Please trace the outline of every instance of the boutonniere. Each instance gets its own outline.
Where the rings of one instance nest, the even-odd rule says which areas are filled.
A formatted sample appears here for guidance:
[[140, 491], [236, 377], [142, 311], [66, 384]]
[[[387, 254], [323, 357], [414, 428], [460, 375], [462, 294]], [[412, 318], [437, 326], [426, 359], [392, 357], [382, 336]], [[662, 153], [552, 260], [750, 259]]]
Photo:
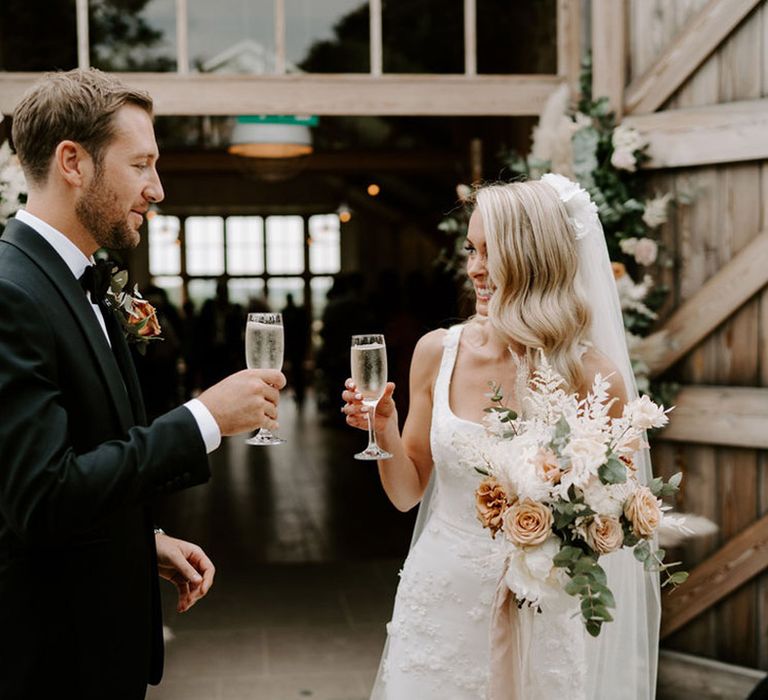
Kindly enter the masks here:
[[139, 294], [138, 285], [134, 285], [132, 294], [124, 290], [128, 282], [128, 272], [115, 267], [110, 279], [110, 285], [107, 291], [107, 301], [120, 322], [127, 341], [136, 345], [137, 349], [141, 354], [145, 354], [147, 345], [154, 340], [162, 340], [161, 334], [162, 330], [154, 307]]

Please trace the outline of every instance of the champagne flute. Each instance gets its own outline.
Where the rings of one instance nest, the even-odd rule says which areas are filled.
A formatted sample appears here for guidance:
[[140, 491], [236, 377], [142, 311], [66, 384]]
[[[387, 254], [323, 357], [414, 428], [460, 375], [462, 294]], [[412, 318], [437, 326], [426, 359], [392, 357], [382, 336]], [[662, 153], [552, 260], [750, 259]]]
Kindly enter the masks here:
[[[249, 369], [282, 369], [284, 349], [284, 338], [282, 317], [281, 313], [249, 313], [247, 317], [245, 337], [245, 344], [246, 364]], [[285, 443], [285, 440], [273, 434], [265, 428], [261, 428], [258, 433], [245, 441], [248, 445], [276, 445]]]
[[387, 360], [384, 336], [380, 334], [371, 335], [353, 335], [351, 341], [351, 369], [352, 379], [356, 386], [356, 391], [362, 395], [362, 402], [368, 409], [367, 414], [369, 438], [369, 444], [365, 450], [354, 455], [355, 459], [362, 460], [373, 460], [388, 459], [393, 456], [379, 447], [376, 441], [374, 422], [376, 407], [385, 390], [387, 379]]

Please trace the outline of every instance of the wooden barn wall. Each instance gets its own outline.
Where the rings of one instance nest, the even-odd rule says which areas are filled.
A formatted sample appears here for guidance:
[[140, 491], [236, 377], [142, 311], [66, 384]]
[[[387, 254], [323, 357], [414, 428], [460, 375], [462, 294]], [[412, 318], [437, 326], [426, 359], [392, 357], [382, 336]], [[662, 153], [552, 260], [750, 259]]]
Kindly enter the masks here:
[[[663, 274], [672, 291], [667, 310], [685, 300], [768, 225], [768, 165], [764, 160], [714, 166], [675, 169], [652, 175], [653, 187], [693, 199], [690, 205], [678, 207], [661, 235], [676, 264]], [[677, 505], [680, 510], [705, 515], [720, 525], [719, 534], [686, 546], [679, 553], [690, 569], [719, 548], [722, 544], [768, 511], [768, 459], [765, 451], [660, 443], [653, 445], [656, 471], [668, 475], [682, 468], [686, 478]], [[768, 670], [768, 575], [762, 574], [666, 640], [663, 647]], [[768, 386], [768, 292], [764, 291], [742, 308], [675, 367], [668, 375], [685, 384], [745, 386]], [[761, 3], [705, 62], [662, 109], [702, 106], [768, 96], [768, 3]], [[707, 4], [707, 0], [628, 0], [628, 81], [642, 74], [684, 27], [687, 20]]]

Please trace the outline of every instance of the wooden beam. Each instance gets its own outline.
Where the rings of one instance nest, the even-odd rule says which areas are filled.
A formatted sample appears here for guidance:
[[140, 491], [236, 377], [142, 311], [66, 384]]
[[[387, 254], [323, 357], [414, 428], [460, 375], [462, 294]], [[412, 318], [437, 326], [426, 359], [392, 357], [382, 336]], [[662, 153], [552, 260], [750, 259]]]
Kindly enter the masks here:
[[626, 13], [625, 0], [592, 0], [592, 50], [593, 74], [592, 89], [594, 98], [607, 97], [611, 108], [619, 120], [623, 113], [624, 93], [626, 77]]
[[671, 366], [755, 294], [768, 284], [768, 231], [763, 231], [675, 311], [662, 329], [643, 339], [634, 352], [649, 366], [651, 376], [656, 376]]
[[569, 85], [572, 97], [579, 93], [579, 83], [581, 68], [581, 0], [557, 0], [557, 72]]
[[[341, 152], [316, 152], [307, 157], [302, 166], [302, 172], [326, 172], [331, 173], [352, 172], [374, 174], [385, 172], [442, 172], [466, 169], [465, 158], [446, 152], [419, 150], [400, 153], [362, 150], [345, 151]], [[242, 172], [242, 165], [239, 158], [221, 150], [211, 151], [194, 150], [190, 151], [163, 150], [157, 166], [161, 176], [168, 174], [186, 174], [191, 175], [237, 173]]]
[[650, 160], [641, 166], [650, 169], [693, 166], [764, 159], [768, 158], [768, 99], [755, 99], [695, 108], [668, 110], [646, 115], [626, 117], [622, 122], [639, 130], [649, 142], [648, 153]]
[[[387, 75], [378, 77], [362, 74], [332, 74], [246, 75], [150, 73], [119, 73], [119, 77], [127, 84], [147, 90], [154, 97], [157, 115], [313, 114], [318, 115], [375, 116], [391, 115], [456, 116], [496, 115], [503, 116], [538, 115], [550, 94], [563, 80], [553, 75], [466, 76], [460, 75]], [[10, 114], [24, 91], [41, 76], [37, 73], [0, 73], [0, 112]]]
[[661, 627], [661, 639], [667, 637], [768, 567], [768, 514], [733, 538], [711, 557], [696, 567], [691, 573], [687, 581], [671, 594], [662, 596], [663, 609]]
[[660, 440], [740, 447], [754, 449], [768, 449], [768, 388], [704, 386], [686, 386], [675, 396], [675, 409], [670, 415], [670, 424], [655, 437]]
[[656, 111], [674, 94], [701, 64], [722, 42], [743, 19], [759, 4], [761, 0], [712, 0], [695, 16], [686, 22], [686, 27], [663, 53], [652, 67], [628, 86], [626, 90], [625, 109], [626, 113], [648, 113]]

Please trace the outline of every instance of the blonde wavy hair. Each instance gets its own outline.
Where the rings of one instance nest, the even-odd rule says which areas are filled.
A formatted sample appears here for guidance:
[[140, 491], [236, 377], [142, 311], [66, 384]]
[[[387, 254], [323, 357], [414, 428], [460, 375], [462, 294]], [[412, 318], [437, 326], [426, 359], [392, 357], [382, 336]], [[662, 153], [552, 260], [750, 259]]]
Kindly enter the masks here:
[[589, 306], [577, 282], [578, 257], [575, 238], [565, 208], [554, 189], [544, 182], [531, 181], [489, 185], [479, 188], [474, 195], [477, 210], [482, 218], [486, 235], [489, 281], [495, 290], [489, 302], [488, 318], [493, 328], [503, 337], [517, 342], [526, 348], [530, 367], [534, 367], [541, 349], [557, 373], [564, 377], [570, 391], [578, 391], [585, 385], [580, 345], [587, 340], [591, 319]]

